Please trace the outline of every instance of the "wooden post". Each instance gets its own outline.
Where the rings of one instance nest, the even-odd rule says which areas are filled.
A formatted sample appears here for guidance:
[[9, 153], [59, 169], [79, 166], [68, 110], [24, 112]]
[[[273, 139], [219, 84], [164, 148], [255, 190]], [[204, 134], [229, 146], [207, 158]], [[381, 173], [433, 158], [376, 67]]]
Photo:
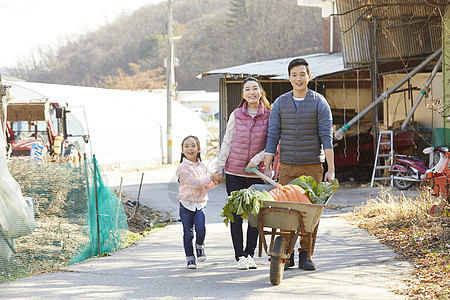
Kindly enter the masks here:
[[95, 155], [93, 155], [94, 167], [94, 180], [95, 200], [96, 213], [97, 233], [97, 241], [98, 255], [101, 255], [100, 233], [99, 222], [99, 215], [98, 202], [97, 183], [97, 163], [95, 157]]

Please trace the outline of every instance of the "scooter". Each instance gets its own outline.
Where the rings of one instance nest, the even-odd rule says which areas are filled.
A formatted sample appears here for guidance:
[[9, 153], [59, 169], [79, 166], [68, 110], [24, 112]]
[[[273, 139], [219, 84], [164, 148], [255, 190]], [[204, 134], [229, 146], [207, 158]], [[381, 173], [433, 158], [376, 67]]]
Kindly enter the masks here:
[[[433, 172], [444, 167], [447, 160], [445, 153], [446, 153], [450, 150], [446, 147], [428, 147], [423, 150], [424, 154], [428, 155], [428, 159], [422, 159], [414, 156], [400, 155], [396, 154], [394, 163], [389, 170], [392, 176], [394, 186], [401, 190], [406, 190], [412, 187], [412, 186], [421, 182], [427, 172]], [[436, 158], [439, 153], [439, 159]]]

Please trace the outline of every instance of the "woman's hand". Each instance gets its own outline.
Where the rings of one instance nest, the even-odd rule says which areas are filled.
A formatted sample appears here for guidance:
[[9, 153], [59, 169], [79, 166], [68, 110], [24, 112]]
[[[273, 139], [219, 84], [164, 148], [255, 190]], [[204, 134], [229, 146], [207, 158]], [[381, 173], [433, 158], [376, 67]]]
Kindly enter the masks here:
[[253, 168], [257, 167], [255, 164], [250, 161], [247, 165], [246, 167], [249, 169], [253, 169]]

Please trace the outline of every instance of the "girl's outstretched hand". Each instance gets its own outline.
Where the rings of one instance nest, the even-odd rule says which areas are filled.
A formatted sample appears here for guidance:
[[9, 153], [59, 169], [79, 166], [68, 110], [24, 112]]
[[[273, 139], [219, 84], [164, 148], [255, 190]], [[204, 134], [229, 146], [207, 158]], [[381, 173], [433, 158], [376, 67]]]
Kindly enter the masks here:
[[216, 172], [211, 175], [211, 180], [217, 185], [221, 183], [219, 182], [221, 182], [223, 178], [223, 174], [219, 173], [220, 172]]

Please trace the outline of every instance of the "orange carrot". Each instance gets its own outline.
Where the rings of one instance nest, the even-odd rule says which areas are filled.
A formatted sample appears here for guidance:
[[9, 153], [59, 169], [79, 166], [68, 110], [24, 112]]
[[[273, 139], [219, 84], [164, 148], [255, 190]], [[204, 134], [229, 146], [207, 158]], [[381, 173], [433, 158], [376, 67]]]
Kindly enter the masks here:
[[293, 202], [300, 202], [300, 200], [298, 192], [292, 185], [287, 185], [288, 188], [292, 196], [293, 200]]
[[283, 188], [285, 192], [289, 199], [289, 202], [297, 202], [296, 200], [295, 193], [292, 188], [288, 185], [285, 185]]
[[275, 201], [279, 201], [277, 199], [277, 194], [275, 193], [275, 189], [274, 189], [270, 191], [269, 192], [269, 193]]
[[274, 199], [276, 201], [283, 201], [280, 198], [280, 191], [279, 187], [274, 188], [276, 189], [272, 189], [269, 193]]
[[310, 204], [312, 203], [310, 199], [304, 190], [304, 189], [296, 185], [292, 185], [292, 186], [296, 191], [300, 203], [306, 203]]
[[290, 192], [284, 188], [283, 187], [282, 192], [283, 193], [285, 200], [285, 202], [293, 202], [292, 199]]
[[279, 191], [279, 196], [280, 200], [278, 201], [289, 202], [289, 200], [284, 189], [282, 188], [280, 188]]

